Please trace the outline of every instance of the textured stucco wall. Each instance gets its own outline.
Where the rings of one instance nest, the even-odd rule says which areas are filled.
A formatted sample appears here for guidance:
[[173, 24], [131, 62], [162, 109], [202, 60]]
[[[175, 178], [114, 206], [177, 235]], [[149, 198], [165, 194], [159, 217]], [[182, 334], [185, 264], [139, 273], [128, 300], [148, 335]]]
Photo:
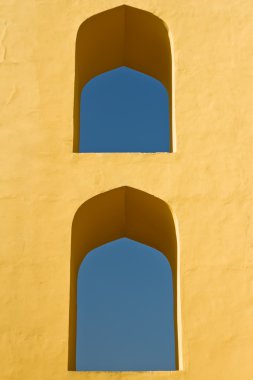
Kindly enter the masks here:
[[[122, 4], [116, 0], [44, 0], [1, 0], [0, 5], [0, 70], [1, 138], [0, 161], [1, 180], [0, 197], [1, 228], [0, 249], [0, 376], [2, 380], [142, 379], [221, 380], [251, 380], [253, 375], [253, 204], [252, 199], [253, 177], [252, 141], [253, 133], [252, 81], [253, 35], [253, 8], [251, 0], [132, 0], [125, 3], [154, 13], [168, 24], [172, 38], [172, 44], [176, 131], [176, 152], [171, 154], [72, 154], [73, 132], [74, 56], [76, 32], [81, 23], [91, 15]], [[68, 349], [69, 281], [71, 226], [75, 212], [82, 203], [94, 195], [121, 186], [130, 186], [152, 194], [168, 203], [175, 217], [179, 233], [181, 272], [182, 336], [183, 369], [173, 373], [81, 373], [67, 371]]]

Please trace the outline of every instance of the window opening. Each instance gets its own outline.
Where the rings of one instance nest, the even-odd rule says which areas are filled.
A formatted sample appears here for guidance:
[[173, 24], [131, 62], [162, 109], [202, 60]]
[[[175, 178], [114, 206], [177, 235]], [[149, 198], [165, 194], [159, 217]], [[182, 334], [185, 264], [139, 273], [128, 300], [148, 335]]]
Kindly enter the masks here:
[[77, 343], [76, 370], [83, 371], [162, 371], [175, 370], [173, 296], [172, 272], [167, 258], [160, 252], [145, 245], [126, 238], [122, 238], [96, 248], [87, 255], [80, 266], [78, 277], [77, 300]]
[[[69, 370], [76, 370], [77, 307], [77, 288], [78, 272], [82, 262], [86, 260], [85, 257], [92, 257], [91, 251], [108, 243], [116, 241], [119, 239], [126, 238], [145, 245], [147, 250], [151, 248], [156, 250], [163, 254], [168, 260], [172, 271], [173, 291], [174, 333], [174, 337], [175, 369], [181, 368], [181, 346], [179, 346], [178, 332], [181, 326], [179, 297], [179, 261], [177, 249], [177, 241], [174, 221], [170, 210], [167, 204], [162, 200], [142, 191], [129, 187], [121, 187], [100, 194], [88, 200], [81, 205], [74, 216], [72, 227], [71, 250], [70, 277], [70, 303], [69, 336]], [[170, 359], [168, 355], [168, 365], [170, 365]]]
[[[142, 79], [141, 74], [146, 75], [160, 82], [167, 91], [167, 129], [167, 135], [164, 141], [165, 146], [141, 147], [143, 146], [124, 147], [123, 151], [131, 150], [135, 151], [172, 151], [173, 146], [172, 103], [172, 64], [170, 43], [167, 28], [163, 21], [151, 13], [135, 8], [123, 5], [95, 15], [85, 21], [79, 28], [76, 41], [75, 74], [74, 115], [74, 152], [96, 151], [94, 146], [85, 148], [83, 139], [85, 134], [80, 133], [80, 125], [83, 121], [82, 102], [85, 98], [85, 88], [90, 88], [92, 79], [96, 81], [105, 80], [114, 75], [122, 74], [122, 70], [129, 70], [128, 74], [133, 76], [130, 70], [134, 70], [140, 73], [137, 80]], [[159, 120], [156, 120], [153, 127], [160, 137]], [[115, 152], [121, 151], [118, 146], [113, 148]], [[88, 108], [84, 113], [88, 117]], [[104, 123], [101, 127], [107, 129]], [[101, 73], [106, 76], [100, 78]], [[116, 68], [120, 71], [113, 72]], [[151, 111], [147, 108], [147, 114]], [[82, 91], [84, 91], [82, 100]]]
[[80, 152], [158, 152], [169, 151], [169, 124], [168, 95], [165, 87], [157, 80], [147, 75], [125, 67], [121, 67], [98, 76], [94, 78], [83, 88], [81, 96], [80, 117]]

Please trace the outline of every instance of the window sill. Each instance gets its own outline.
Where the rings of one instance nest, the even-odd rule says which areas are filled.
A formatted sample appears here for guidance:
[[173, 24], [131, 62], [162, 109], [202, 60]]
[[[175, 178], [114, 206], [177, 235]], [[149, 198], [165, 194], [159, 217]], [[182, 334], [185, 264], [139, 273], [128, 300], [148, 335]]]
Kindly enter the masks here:
[[108, 380], [106, 379], [114, 380], [118, 380], [120, 375], [120, 380], [125, 379], [148, 380], [152, 379], [157, 380], [184, 380], [185, 376], [185, 371], [179, 370], [174, 371], [116, 371], [68, 371], [69, 376], [67, 377], [70, 379], [98, 380]]

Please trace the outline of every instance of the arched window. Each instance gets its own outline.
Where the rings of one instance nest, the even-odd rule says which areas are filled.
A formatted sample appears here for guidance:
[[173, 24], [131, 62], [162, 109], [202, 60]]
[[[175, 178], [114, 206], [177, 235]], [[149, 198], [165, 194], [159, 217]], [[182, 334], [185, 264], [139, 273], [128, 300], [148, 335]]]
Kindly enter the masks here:
[[[78, 272], [81, 264], [86, 255], [96, 248], [122, 238], [127, 238], [145, 245], [163, 253], [167, 257], [172, 271], [173, 289], [174, 334], [175, 360], [175, 369], [180, 368], [181, 359], [178, 336], [178, 326], [180, 326], [179, 299], [178, 287], [179, 281], [179, 264], [177, 250], [177, 241], [175, 227], [172, 215], [170, 210], [165, 202], [153, 196], [141, 191], [128, 187], [122, 187], [98, 195], [86, 201], [77, 211], [74, 218], [72, 227], [71, 260], [70, 289], [70, 315], [69, 338], [69, 370], [76, 370], [76, 341], [77, 297], [77, 282]], [[170, 366], [170, 360], [168, 356], [168, 366]], [[168, 315], [168, 325], [170, 324]]]
[[[77, 35], [76, 46], [75, 87], [74, 110], [74, 152], [85, 151], [95, 151], [94, 148], [90, 149], [88, 142], [85, 149], [85, 143], [80, 140], [80, 115], [82, 119], [81, 125], [84, 130], [84, 142], [85, 140], [85, 133], [87, 132], [82, 124], [83, 120], [83, 115], [80, 106], [82, 105], [88, 118], [88, 102], [86, 111], [85, 106], [81, 101], [81, 95], [86, 86], [91, 87], [91, 79], [115, 69], [125, 67], [146, 75], [160, 82], [160, 88], [164, 87], [163, 94], [166, 88], [167, 113], [166, 130], [167, 135], [164, 141], [168, 145], [156, 148], [156, 146], [149, 150], [145, 146], [136, 148], [134, 147], [132, 151], [165, 151], [173, 151], [172, 118], [172, 66], [170, 45], [167, 28], [161, 19], [148, 12], [124, 5], [98, 14], [86, 20], [80, 27]], [[156, 121], [153, 126], [159, 136], [164, 134], [158, 130], [159, 125]], [[107, 128], [107, 126], [100, 124], [100, 128]], [[125, 150], [129, 152], [131, 147]], [[115, 149], [116, 153], [121, 149]], [[106, 151], [104, 147], [102, 151]]]
[[76, 369], [80, 371], [134, 371], [175, 370], [175, 357], [172, 272], [168, 261], [165, 256], [155, 249], [129, 239], [122, 238], [97, 248], [87, 255], [80, 266], [78, 277], [77, 300], [77, 338]]
[[169, 147], [170, 134], [169, 125], [168, 94], [166, 88], [157, 80], [147, 75], [126, 67], [122, 67], [102, 74], [94, 78], [84, 86], [81, 96], [80, 119], [80, 141], [79, 152], [169, 152]]

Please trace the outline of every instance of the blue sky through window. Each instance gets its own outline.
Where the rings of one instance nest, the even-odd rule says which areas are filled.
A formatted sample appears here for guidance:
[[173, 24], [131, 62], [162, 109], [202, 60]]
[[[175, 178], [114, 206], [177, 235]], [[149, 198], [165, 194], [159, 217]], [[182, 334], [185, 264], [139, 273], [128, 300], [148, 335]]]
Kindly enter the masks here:
[[172, 273], [169, 263], [163, 254], [152, 248], [126, 238], [122, 238], [95, 249], [88, 254], [81, 264], [78, 277], [77, 307], [77, 343], [76, 368], [80, 371], [106, 371], [175, 370], [173, 299]]
[[97, 76], [85, 85], [82, 92], [80, 102], [80, 144], [79, 148], [80, 152], [168, 152], [170, 139], [169, 122], [169, 102], [167, 90], [159, 81], [149, 76], [126, 67], [121, 67]]

